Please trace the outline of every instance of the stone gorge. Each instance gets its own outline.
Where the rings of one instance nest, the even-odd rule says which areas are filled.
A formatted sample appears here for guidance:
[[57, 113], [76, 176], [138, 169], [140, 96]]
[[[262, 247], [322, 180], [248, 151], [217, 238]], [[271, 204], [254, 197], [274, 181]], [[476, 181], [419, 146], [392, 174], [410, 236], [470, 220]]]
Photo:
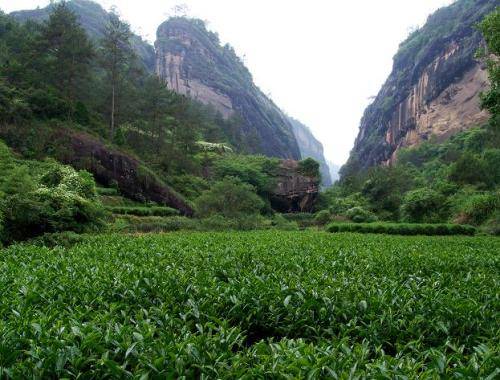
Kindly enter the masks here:
[[476, 59], [476, 53], [482, 44], [482, 38], [475, 25], [499, 3], [493, 0], [464, 1], [460, 0], [448, 7], [440, 9], [431, 16], [422, 28], [414, 32], [401, 45], [395, 57], [392, 72], [372, 104], [367, 108], [362, 119], [358, 135], [348, 163], [343, 170], [344, 175], [376, 165], [393, 163], [400, 148], [414, 146], [425, 140], [442, 141], [456, 133], [469, 128], [480, 125], [488, 120], [489, 115], [480, 109], [479, 102], [480, 93], [488, 88], [488, 80], [485, 68], [480, 61]]

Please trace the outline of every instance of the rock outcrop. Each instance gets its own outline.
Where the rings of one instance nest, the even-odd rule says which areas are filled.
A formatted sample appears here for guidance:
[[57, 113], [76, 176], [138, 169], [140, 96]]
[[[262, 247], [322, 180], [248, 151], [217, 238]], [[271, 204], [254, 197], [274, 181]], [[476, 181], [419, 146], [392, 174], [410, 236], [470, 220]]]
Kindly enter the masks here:
[[324, 156], [324, 148], [320, 141], [318, 141], [307, 126], [299, 121], [289, 116], [289, 120], [293, 128], [294, 134], [300, 149], [301, 159], [312, 158], [320, 164], [321, 182], [322, 186], [328, 187], [332, 185], [332, 180], [330, 174], [330, 169]]
[[144, 164], [130, 154], [108, 146], [98, 138], [87, 133], [57, 126], [45, 128], [41, 131], [36, 131], [30, 126], [11, 126], [1, 124], [0, 129], [0, 138], [15, 150], [25, 148], [25, 141], [30, 138], [35, 140], [33, 147], [37, 152], [37, 158], [52, 157], [63, 163], [70, 165], [79, 170], [86, 170], [94, 175], [95, 179], [101, 184], [117, 186], [121, 193], [128, 198], [141, 202], [151, 201], [177, 209], [183, 215], [192, 216], [194, 212], [190, 204], [180, 195], [164, 183]]
[[285, 213], [304, 212], [311, 212], [319, 193], [319, 179], [307, 176], [300, 172], [298, 162], [294, 160], [283, 160], [279, 168], [276, 178], [276, 187], [271, 197], [271, 204], [274, 210]]
[[212, 106], [221, 113], [224, 118], [234, 118], [240, 126], [237, 137], [231, 142], [246, 153], [258, 153], [273, 157], [300, 159], [300, 152], [289, 121], [280, 109], [256, 87], [248, 70], [229, 45], [221, 46], [216, 34], [207, 30], [202, 20], [177, 17], [167, 20], [157, 30], [156, 53], [156, 72], [170, 89]]
[[391, 164], [396, 158], [399, 148], [415, 146], [423, 141], [432, 139], [439, 142], [462, 130], [480, 125], [488, 119], [488, 114], [480, 109], [480, 93], [488, 87], [487, 75], [483, 66], [475, 58], [475, 54], [482, 43], [482, 38], [475, 25], [498, 4], [495, 0], [459, 0], [450, 6], [440, 9], [429, 18], [425, 26], [411, 34], [407, 40], [403, 43], [395, 57], [392, 72], [374, 101], [365, 111], [357, 138], [348, 164], [343, 170], [343, 175], [349, 174], [349, 170], [358, 170], [381, 164]]
[[64, 130], [58, 130], [52, 138], [66, 147], [66, 153], [60, 154], [57, 158], [62, 162], [73, 166], [78, 169], [84, 169], [92, 173], [98, 182], [108, 185], [115, 183], [122, 194], [131, 199], [143, 202], [151, 201], [177, 209], [184, 215], [191, 216], [195, 213], [190, 205], [178, 194], [159, 180], [144, 164], [129, 155], [114, 149], [110, 148], [99, 140], [87, 134]]

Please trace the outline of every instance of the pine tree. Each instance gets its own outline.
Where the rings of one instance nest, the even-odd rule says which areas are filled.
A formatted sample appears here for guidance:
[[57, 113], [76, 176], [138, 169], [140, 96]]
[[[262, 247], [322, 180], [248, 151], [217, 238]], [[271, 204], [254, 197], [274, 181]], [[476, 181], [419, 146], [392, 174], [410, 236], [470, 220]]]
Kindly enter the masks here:
[[76, 15], [69, 9], [67, 4], [64, 1], [55, 5], [48, 21], [43, 25], [40, 40], [40, 45], [42, 52], [47, 55], [46, 67], [49, 81], [58, 89], [63, 97], [69, 102], [72, 107], [74, 106], [79, 85], [84, 81], [87, 76], [94, 53], [93, 47], [84, 30], [80, 25]]
[[132, 48], [131, 39], [132, 34], [129, 25], [121, 21], [118, 15], [114, 12], [112, 12], [101, 43], [101, 60], [102, 66], [107, 73], [110, 87], [111, 96], [110, 115], [110, 139], [113, 139], [115, 132], [115, 121], [119, 86], [123, 79], [135, 56]]

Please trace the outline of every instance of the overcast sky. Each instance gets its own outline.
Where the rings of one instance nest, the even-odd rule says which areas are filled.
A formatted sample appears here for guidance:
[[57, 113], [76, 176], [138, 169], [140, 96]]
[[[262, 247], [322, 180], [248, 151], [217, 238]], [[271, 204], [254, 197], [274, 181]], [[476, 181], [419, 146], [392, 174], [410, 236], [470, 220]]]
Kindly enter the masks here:
[[[134, 30], [150, 41], [154, 41], [157, 26], [172, 13], [173, 7], [178, 4], [187, 4], [190, 15], [206, 20], [210, 29], [219, 33], [222, 42], [231, 44], [250, 69], [258, 86], [276, 102], [285, 112], [307, 124], [324, 146], [327, 158], [338, 164], [345, 163], [356, 136], [361, 116], [371, 97], [375, 96], [391, 70], [393, 57], [399, 44], [408, 34], [411, 29], [424, 23], [428, 15], [441, 6], [451, 4], [451, 0], [202, 0], [98, 0], [106, 9], [115, 4], [123, 18], [129, 22]], [[49, 0], [0, 0], [0, 8], [6, 12], [48, 5]]]

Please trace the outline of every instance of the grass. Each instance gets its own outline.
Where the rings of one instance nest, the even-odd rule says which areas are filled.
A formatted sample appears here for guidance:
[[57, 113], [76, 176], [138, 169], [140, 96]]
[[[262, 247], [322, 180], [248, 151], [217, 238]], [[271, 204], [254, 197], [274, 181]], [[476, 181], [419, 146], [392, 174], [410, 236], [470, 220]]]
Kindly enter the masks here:
[[472, 226], [453, 224], [422, 224], [400, 223], [332, 223], [327, 226], [326, 230], [333, 233], [342, 232], [368, 233], [397, 235], [423, 235], [432, 236], [436, 235], [440, 236], [453, 235], [474, 235], [476, 232], [476, 228]]
[[489, 237], [423, 237], [266, 231], [239, 233], [176, 233], [136, 237], [117, 235], [93, 236], [69, 249], [14, 246], [0, 252], [0, 378], [226, 378], [460, 378], [496, 378], [500, 366], [499, 319], [500, 239]]

